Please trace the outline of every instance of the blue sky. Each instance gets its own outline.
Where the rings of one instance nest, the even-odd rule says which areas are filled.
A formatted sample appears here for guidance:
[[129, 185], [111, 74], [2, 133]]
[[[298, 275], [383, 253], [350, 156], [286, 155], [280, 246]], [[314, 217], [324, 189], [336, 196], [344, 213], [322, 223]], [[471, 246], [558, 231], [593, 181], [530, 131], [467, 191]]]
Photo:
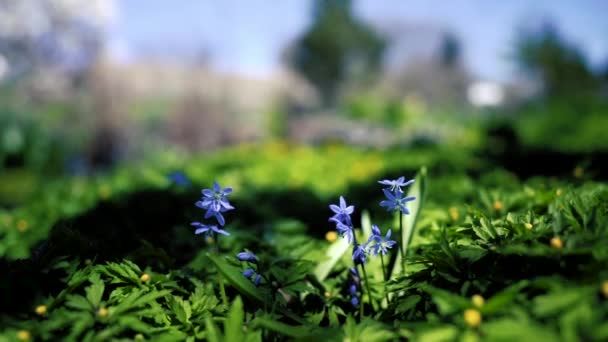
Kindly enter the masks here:
[[[120, 58], [130, 61], [154, 52], [166, 56], [206, 52], [213, 66], [225, 71], [259, 77], [269, 76], [277, 68], [283, 48], [307, 28], [310, 23], [311, 0], [182, 0], [178, 1], [156, 0], [121, 0], [117, 2], [118, 17], [110, 33], [111, 51]], [[391, 22], [446, 28], [457, 34], [462, 40], [465, 63], [473, 72], [485, 79], [508, 80], [514, 76], [514, 66], [508, 58], [517, 27], [523, 23], [548, 17], [558, 24], [565, 38], [581, 47], [595, 66], [608, 62], [608, 21], [605, 16], [608, 11], [608, 0], [516, 0], [502, 1], [480, 0], [354, 0], [356, 13], [372, 25], [382, 28]]]

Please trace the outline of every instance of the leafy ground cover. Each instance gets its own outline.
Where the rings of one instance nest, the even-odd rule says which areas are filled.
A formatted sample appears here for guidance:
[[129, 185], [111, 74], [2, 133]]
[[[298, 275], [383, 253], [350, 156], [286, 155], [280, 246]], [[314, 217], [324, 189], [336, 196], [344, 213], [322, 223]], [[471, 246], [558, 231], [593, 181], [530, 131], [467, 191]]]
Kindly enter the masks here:
[[[132, 340], [170, 341], [323, 340], [377, 341], [394, 340], [450, 341], [455, 340], [607, 340], [608, 332], [608, 185], [593, 180], [584, 167], [572, 169], [569, 176], [522, 178], [470, 152], [439, 148], [398, 149], [381, 152], [333, 145], [317, 148], [272, 144], [261, 149], [252, 145], [188, 160], [171, 155], [95, 177], [63, 179], [44, 184], [27, 201], [0, 212], [2, 287], [2, 340], [71, 340], [75, 341]], [[378, 181], [403, 177], [417, 180], [403, 191], [416, 199], [406, 203], [409, 215], [379, 206], [386, 198]], [[212, 188], [214, 180], [234, 190], [226, 197], [233, 209], [199, 203], [202, 188]], [[338, 204], [341, 195], [353, 209], [350, 227], [336, 230], [329, 204]], [[360, 244], [370, 240], [365, 256], [365, 273], [360, 265], [353, 271], [353, 247], [344, 236], [347, 229]], [[378, 226], [383, 240], [390, 228], [395, 244], [382, 259], [371, 250], [376, 244], [374, 224]], [[231, 234], [211, 234], [212, 229], [195, 236], [194, 220]], [[210, 207], [221, 213], [227, 223], [222, 226], [214, 216], [204, 217]], [[406, 254], [403, 266], [400, 249]]]

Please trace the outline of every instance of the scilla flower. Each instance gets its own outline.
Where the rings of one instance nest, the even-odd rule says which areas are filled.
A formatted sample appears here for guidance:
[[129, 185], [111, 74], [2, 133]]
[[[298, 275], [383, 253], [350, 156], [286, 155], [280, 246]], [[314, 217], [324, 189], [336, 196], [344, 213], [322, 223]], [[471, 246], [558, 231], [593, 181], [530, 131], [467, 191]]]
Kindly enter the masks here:
[[385, 185], [389, 187], [388, 189], [392, 192], [401, 192], [402, 194], [403, 190], [402, 187], [405, 187], [410, 185], [415, 182], [414, 181], [413, 179], [406, 182], [405, 181], [405, 177], [402, 176], [395, 180], [386, 180], [378, 181], [378, 183]]
[[365, 264], [366, 262], [367, 247], [367, 243], [365, 244], [360, 244], [356, 246], [353, 250], [352, 258], [355, 265], [360, 264]]
[[387, 208], [387, 211], [400, 211], [405, 214], [410, 214], [409, 209], [404, 205], [408, 202], [417, 199], [413, 196], [403, 197], [403, 193], [398, 191], [392, 192], [387, 189], [382, 189], [387, 199], [380, 202], [380, 206]]
[[256, 263], [257, 265], [258, 261], [258, 260], [257, 256], [252, 253], [248, 252], [242, 252], [237, 254], [237, 259], [241, 261]]
[[259, 286], [262, 279], [262, 276], [258, 268], [258, 259], [256, 255], [250, 252], [241, 252], [236, 256], [239, 261], [248, 262], [255, 264], [256, 270], [252, 268], [248, 268], [243, 271], [242, 274], [244, 277], [251, 280], [253, 276], [253, 282], [255, 286]]
[[216, 234], [220, 234], [228, 236], [231, 234], [224, 230], [219, 228], [215, 225], [206, 225], [199, 222], [194, 222], [190, 224], [198, 229], [195, 230], [195, 234], [203, 234], [207, 237], [212, 237]]
[[328, 207], [334, 212], [334, 216], [329, 219], [337, 222], [341, 222], [347, 226], [352, 226], [350, 215], [354, 212], [354, 205], [347, 206], [344, 197], [340, 195], [340, 201], [339, 205], [332, 204]]
[[332, 218], [332, 219], [336, 224], [336, 229], [339, 235], [346, 238], [349, 244], [354, 240], [354, 232], [352, 226], [348, 226], [337, 220]]
[[228, 187], [222, 189], [218, 183], [214, 180], [214, 186], [213, 190], [209, 189], [203, 189], [202, 191], [203, 197], [201, 201], [196, 202], [196, 206], [207, 210], [205, 214], [205, 218], [215, 217], [220, 225], [225, 225], [225, 220], [222, 213], [234, 209], [234, 208], [228, 201], [226, 197], [228, 195], [232, 192], [232, 188]]
[[391, 240], [391, 230], [389, 229], [385, 237], [383, 238], [380, 236], [376, 237], [372, 240], [374, 240], [375, 244], [370, 247], [371, 253], [374, 257], [375, 256], [379, 253], [383, 254], [381, 255], [385, 255], [388, 253], [388, 249], [390, 249], [396, 244], [396, 240]]

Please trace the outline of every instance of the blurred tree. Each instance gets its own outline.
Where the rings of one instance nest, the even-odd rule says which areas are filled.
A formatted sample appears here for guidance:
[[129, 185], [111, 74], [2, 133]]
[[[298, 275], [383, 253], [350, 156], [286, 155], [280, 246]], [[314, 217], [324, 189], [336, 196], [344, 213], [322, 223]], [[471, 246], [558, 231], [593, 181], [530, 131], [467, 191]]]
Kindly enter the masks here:
[[542, 83], [545, 95], [549, 97], [558, 97], [589, 93], [597, 89], [598, 80], [591, 71], [582, 52], [562, 38], [557, 29], [551, 22], [545, 21], [540, 27], [522, 30], [516, 42], [516, 58], [520, 66], [525, 72], [529, 72], [534, 77], [538, 77]]
[[344, 81], [367, 78], [380, 67], [386, 44], [385, 40], [353, 15], [351, 0], [315, 0], [313, 11], [313, 22], [309, 30], [299, 39], [295, 43], [287, 57], [292, 67], [312, 83], [318, 89], [323, 105], [330, 106], [334, 104], [341, 85]]
[[102, 50], [105, 30], [113, 17], [113, 0], [4, 0], [0, 0], [0, 54], [6, 60], [9, 76], [14, 79], [29, 74], [40, 73], [41, 69], [53, 69], [65, 75], [76, 77], [94, 61]]
[[439, 56], [441, 65], [445, 67], [452, 67], [456, 66], [460, 64], [461, 56], [461, 44], [458, 38], [452, 33], [448, 32], [445, 32], [442, 37], [439, 50]]

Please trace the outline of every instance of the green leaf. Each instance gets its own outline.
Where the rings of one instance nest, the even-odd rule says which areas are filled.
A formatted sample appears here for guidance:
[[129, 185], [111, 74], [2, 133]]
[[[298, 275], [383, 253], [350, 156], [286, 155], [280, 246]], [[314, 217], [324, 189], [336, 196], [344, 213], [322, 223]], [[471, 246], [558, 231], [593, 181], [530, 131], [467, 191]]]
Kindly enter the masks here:
[[241, 271], [235, 267], [229, 264], [221, 258], [215, 255], [207, 254], [207, 256], [215, 265], [220, 273], [226, 278], [227, 282], [233, 286], [242, 294], [260, 303], [264, 303], [265, 299], [263, 293], [258, 288], [254, 286], [252, 282], [244, 277], [243, 276]]
[[504, 289], [493, 296], [481, 307], [480, 311], [484, 314], [490, 314], [507, 308], [514, 300], [521, 290], [529, 284], [529, 282], [524, 280], [519, 282]]
[[243, 339], [243, 329], [244, 315], [243, 304], [241, 299], [238, 295], [233, 302], [227, 316], [225, 323], [224, 322], [225, 340], [228, 342], [241, 342]]
[[585, 291], [579, 288], [580, 289], [560, 289], [548, 294], [536, 297], [533, 301], [533, 312], [540, 317], [545, 317], [553, 315], [565, 310], [583, 300], [586, 295], [588, 295], [587, 291]]
[[328, 337], [324, 335], [321, 335], [319, 330], [321, 330], [311, 326], [293, 326], [264, 317], [258, 317], [252, 322], [256, 327], [260, 327], [268, 329], [286, 336], [294, 339], [313, 340], [317, 339], [323, 336], [326, 338]]
[[432, 299], [436, 304], [441, 315], [448, 315], [453, 313], [459, 311], [463, 310], [471, 306], [471, 302], [467, 299], [454, 294], [447, 291], [429, 286], [425, 286], [423, 289], [432, 296]]
[[96, 274], [92, 275], [90, 280], [92, 284], [85, 289], [87, 299], [94, 307], [98, 307], [101, 301], [104, 291], [105, 286], [103, 282], [100, 278], [98, 273], [94, 273]]
[[[409, 189], [407, 196], [415, 196], [416, 200], [408, 202], [408, 208], [410, 211], [410, 215], [401, 214], [403, 225], [400, 238], [402, 243], [404, 255], [407, 256], [408, 248], [413, 235], [416, 222], [420, 214], [422, 207], [422, 203], [424, 200], [425, 191], [426, 187], [427, 171], [426, 167], [422, 167], [415, 178], [415, 182]], [[400, 250], [397, 250], [397, 262], [395, 262], [391, 274], [391, 278], [394, 278], [402, 272], [401, 260], [402, 256]]]
[[336, 241], [327, 249], [326, 254], [327, 259], [324, 261], [318, 264], [314, 271], [314, 275], [316, 276], [319, 281], [324, 281], [329, 274], [333, 268], [342, 257], [346, 253], [350, 246], [346, 238], [340, 238]]
[[487, 340], [492, 341], [560, 341], [559, 337], [552, 331], [539, 325], [529, 321], [520, 321], [512, 319], [502, 319], [483, 323], [481, 326], [482, 331]]
[[178, 320], [183, 324], [188, 324], [191, 322], [189, 321], [192, 312], [190, 303], [186, 300], [184, 300], [180, 297], [176, 296], [172, 296], [171, 305], [171, 310], [175, 313]]
[[93, 310], [93, 307], [91, 303], [84, 297], [80, 295], [68, 295], [66, 298], [66, 306], [79, 310], [85, 311], [89, 311]]
[[215, 323], [213, 320], [212, 316], [208, 315], [205, 320], [205, 323], [207, 335], [206, 337], [209, 342], [222, 342], [223, 340], [222, 336]]

